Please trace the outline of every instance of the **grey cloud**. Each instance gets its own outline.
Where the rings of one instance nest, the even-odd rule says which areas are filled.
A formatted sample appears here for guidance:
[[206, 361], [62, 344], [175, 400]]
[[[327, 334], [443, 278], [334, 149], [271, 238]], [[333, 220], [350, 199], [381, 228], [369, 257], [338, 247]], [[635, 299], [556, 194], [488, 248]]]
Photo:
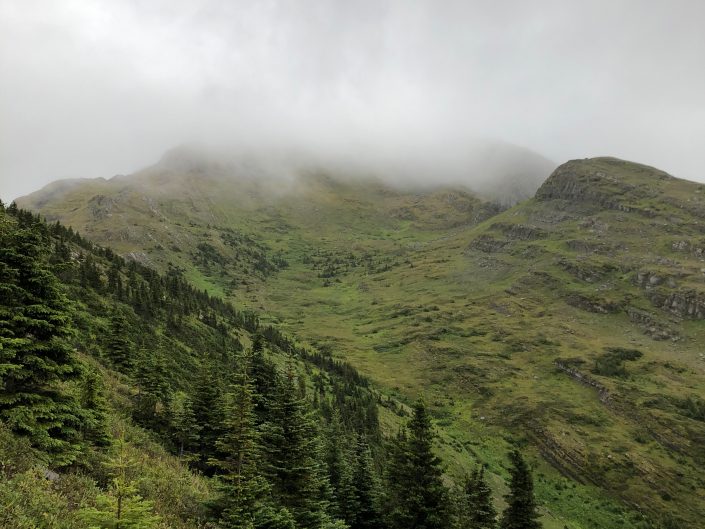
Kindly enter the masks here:
[[468, 156], [478, 138], [493, 138], [529, 148], [553, 160], [609, 154], [652, 164], [684, 178], [705, 180], [705, 4], [697, 0], [547, 1], [416, 1], [254, 0], [248, 1], [0, 0], [0, 197], [7, 200], [60, 177], [93, 177], [129, 172], [149, 164], [174, 145], [192, 141], [259, 149], [302, 148], [328, 160], [369, 162], [372, 169], [415, 167], [415, 178], [473, 178]]

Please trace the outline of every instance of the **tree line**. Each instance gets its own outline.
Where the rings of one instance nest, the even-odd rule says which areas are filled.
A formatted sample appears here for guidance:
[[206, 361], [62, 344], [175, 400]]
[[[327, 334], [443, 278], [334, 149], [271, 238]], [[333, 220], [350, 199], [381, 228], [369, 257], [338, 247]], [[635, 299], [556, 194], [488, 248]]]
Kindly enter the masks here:
[[433, 450], [435, 434], [430, 414], [422, 401], [415, 402], [409, 419], [392, 438], [384, 436], [379, 423], [380, 394], [350, 365], [321, 352], [304, 348], [274, 327], [261, 325], [257, 316], [191, 287], [176, 270], [163, 275], [94, 245], [60, 223], [48, 224], [28, 211], [0, 205], [0, 422], [16, 436], [27, 439], [34, 449], [46, 455], [51, 467], [62, 472], [93, 470], [85, 463], [87, 453], [103, 453], [110, 476], [93, 504], [79, 506], [84, 527], [157, 527], [160, 522], [149, 500], [140, 497], [124, 440], [113, 436], [106, 425], [113, 410], [102, 372], [81, 358], [76, 349], [87, 351], [103, 366], [133, 386], [126, 409], [117, 410], [148, 431], [194, 471], [210, 477], [218, 493], [208, 505], [208, 525], [224, 528], [341, 529], [540, 528], [530, 470], [519, 451], [512, 451], [507, 509], [498, 515], [483, 466], [453, 486]]

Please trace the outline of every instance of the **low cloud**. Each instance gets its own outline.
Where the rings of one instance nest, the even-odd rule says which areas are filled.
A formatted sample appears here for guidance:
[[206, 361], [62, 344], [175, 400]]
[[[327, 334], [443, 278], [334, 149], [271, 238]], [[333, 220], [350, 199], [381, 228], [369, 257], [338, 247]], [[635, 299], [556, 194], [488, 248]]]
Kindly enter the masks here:
[[377, 171], [394, 167], [397, 174], [425, 182], [464, 179], [479, 187], [488, 175], [472, 158], [490, 140], [521, 146], [557, 162], [576, 157], [612, 155], [652, 164], [684, 178], [705, 180], [705, 34], [702, 30], [705, 4], [695, 1], [547, 1], [528, 2], [406, 1], [249, 1], [123, 0], [87, 1], [0, 0], [0, 197], [7, 200], [61, 177], [94, 177], [134, 171], [151, 163], [170, 147], [192, 141], [261, 151], [289, 149], [302, 150], [342, 167], [347, 163]]

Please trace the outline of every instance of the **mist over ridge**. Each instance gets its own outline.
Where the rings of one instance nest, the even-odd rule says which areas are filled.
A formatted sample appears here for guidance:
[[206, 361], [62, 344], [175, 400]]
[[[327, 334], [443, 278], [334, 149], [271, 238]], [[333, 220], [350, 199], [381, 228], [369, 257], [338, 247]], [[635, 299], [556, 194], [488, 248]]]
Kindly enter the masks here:
[[[155, 1], [62, 2], [6, 0], [0, 3], [0, 64], [10, 73], [0, 94], [0, 196], [8, 201], [60, 177], [106, 177], [133, 172], [154, 162], [159, 153], [183, 143], [223, 144], [265, 153], [283, 150], [303, 150], [347, 170], [392, 173], [401, 181], [468, 181], [468, 175], [493, 172], [473, 167], [470, 145], [482, 137], [524, 147], [558, 163], [568, 159], [610, 155], [661, 167], [684, 179], [702, 180], [705, 76], [701, 64], [705, 44], [702, 3], [683, 0], [666, 4], [625, 1], [509, 3], [491, 6], [476, 2], [307, 2], [303, 7], [283, 2]], [[502, 148], [488, 158], [506, 154]]]

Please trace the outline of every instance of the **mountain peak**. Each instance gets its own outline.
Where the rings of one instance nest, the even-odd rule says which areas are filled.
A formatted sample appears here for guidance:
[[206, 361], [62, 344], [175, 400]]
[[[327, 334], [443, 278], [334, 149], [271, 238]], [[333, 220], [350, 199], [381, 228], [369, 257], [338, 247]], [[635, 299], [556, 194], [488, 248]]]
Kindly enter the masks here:
[[540, 187], [536, 193], [535, 198], [540, 201], [559, 199], [580, 204], [612, 209], [624, 209], [626, 204], [635, 202], [653, 195], [653, 187], [663, 188], [667, 183], [677, 181], [686, 183], [656, 168], [612, 157], [591, 158], [571, 160], [559, 166]]

